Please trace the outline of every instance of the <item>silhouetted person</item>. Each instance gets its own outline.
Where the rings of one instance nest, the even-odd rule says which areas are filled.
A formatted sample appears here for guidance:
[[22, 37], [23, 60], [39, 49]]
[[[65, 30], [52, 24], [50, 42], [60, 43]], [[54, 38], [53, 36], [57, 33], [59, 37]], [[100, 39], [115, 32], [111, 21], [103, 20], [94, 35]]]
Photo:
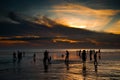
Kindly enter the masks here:
[[79, 52], [79, 56], [81, 59], [81, 49]]
[[68, 62], [69, 60], [69, 52], [67, 50], [66, 53], [65, 62]]
[[97, 52], [95, 52], [94, 57], [94, 68], [97, 75], [97, 68], [98, 64], [97, 59]]
[[34, 52], [33, 57], [34, 64], [36, 61], [36, 54]]
[[86, 52], [87, 51], [83, 50], [82, 55], [82, 61], [85, 62], [86, 62]]
[[99, 48], [98, 55], [100, 61], [101, 59], [101, 52]]
[[97, 62], [97, 52], [95, 52], [94, 57], [94, 65], [95, 65], [99, 64]]
[[16, 52], [13, 52], [13, 63], [15, 63], [17, 59], [16, 54]]
[[91, 49], [89, 53], [91, 54], [89, 54], [90, 58], [90, 62], [92, 59], [92, 55], [93, 51]]
[[18, 58], [18, 62], [19, 64], [22, 59], [22, 52], [18, 51], [17, 58]]
[[49, 52], [46, 50], [44, 53], [44, 59], [43, 60], [46, 65], [49, 61]]
[[44, 71], [47, 72], [48, 72], [49, 59], [49, 52], [46, 50], [44, 53], [43, 63], [44, 65]]
[[100, 49], [99, 48], [98, 53], [100, 53]]
[[101, 60], [101, 53], [99, 53], [98, 58], [99, 56], [99, 60]]

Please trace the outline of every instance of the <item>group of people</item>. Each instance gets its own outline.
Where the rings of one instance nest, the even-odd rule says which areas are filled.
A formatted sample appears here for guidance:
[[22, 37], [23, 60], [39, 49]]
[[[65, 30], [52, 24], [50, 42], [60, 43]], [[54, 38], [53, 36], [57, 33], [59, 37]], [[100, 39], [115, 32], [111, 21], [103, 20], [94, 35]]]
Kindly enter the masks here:
[[[46, 49], [44, 53], [43, 63], [45, 72], [49, 71], [48, 70], [48, 65], [51, 64], [51, 56], [49, 56], [49, 53]], [[69, 51], [66, 50], [66, 52], [65, 56], [66, 54], [65, 59], [65, 63], [68, 67], [69, 59]], [[61, 56], [64, 57], [64, 55]]]
[[[100, 61], [101, 57], [101, 54], [100, 49], [97, 51], [93, 50], [87, 51], [86, 50], [80, 51], [82, 50], [77, 51], [77, 56], [79, 56], [83, 63], [86, 62], [87, 58], [87, 55], [89, 55], [89, 60], [92, 61], [94, 57], [94, 62], [97, 62], [97, 58], [99, 58]], [[65, 62], [68, 62], [69, 60], [69, 51], [66, 50], [65, 58]], [[62, 53], [62, 58], [64, 56]]]
[[93, 50], [85, 51], [87, 50], [80, 51], [82, 50], [78, 51], [77, 50], [77, 54], [82, 60], [82, 62], [86, 62], [87, 58], [87, 55], [89, 55], [89, 60], [92, 61], [94, 57], [94, 61], [97, 62], [97, 58], [101, 59], [101, 54], [100, 49], [97, 51]]
[[[87, 57], [89, 54], [89, 60], [94, 62], [94, 67], [96, 74], [97, 72], [98, 68], [97, 70], [98, 64], [98, 57], [100, 61], [101, 57], [101, 54], [100, 49], [97, 51], [93, 50], [85, 51], [87, 50], [80, 51], [82, 50], [77, 51], [77, 57], [78, 55], [81, 60], [82, 60], [83, 64], [83, 70], [82, 68], [84, 77], [86, 74], [86, 60], [88, 60]], [[65, 59], [65, 63], [67, 67], [67, 70], [69, 70], [68, 65], [69, 67], [69, 53], [67, 50], [66, 52], [65, 56], [66, 54]], [[62, 54], [62, 56], [63, 56], [63, 55]]]
[[[85, 63], [87, 59], [87, 55], [89, 55], [89, 60], [92, 61], [94, 57], [94, 61], [95, 71], [97, 70], [97, 64], [98, 66], [97, 58], [101, 59], [101, 54], [100, 49], [97, 51], [93, 50], [85, 51], [87, 50], [80, 51], [82, 50], [77, 51], [77, 56], [79, 56], [83, 63]], [[51, 56], [49, 56], [49, 52], [46, 50], [45, 50], [43, 59], [43, 63], [45, 72], [49, 71], [48, 70], [48, 65], [51, 64]], [[16, 60], [19, 64], [21, 61], [23, 56], [25, 56], [25, 52], [17, 51], [17, 53], [15, 52], [13, 52], [13, 61], [15, 64]], [[69, 56], [70, 54], [68, 50], [67, 49], [65, 54], [64, 56], [62, 53], [62, 58], [65, 56], [65, 60], [64, 60], [66, 65], [68, 68], [66, 69], [69, 69], [68, 65], [69, 67]], [[34, 52], [33, 57], [33, 61], [36, 62], [36, 55]], [[84, 64], [83, 65], [84, 67]]]
[[13, 52], [13, 63], [15, 63], [17, 61], [19, 64], [21, 61], [23, 56], [25, 56], [25, 52], [17, 51], [17, 53], [15, 52]]
[[80, 49], [79, 54], [80, 58], [81, 57], [83, 64], [83, 73], [85, 73], [86, 69], [86, 64], [85, 63], [87, 59], [87, 54], [89, 54], [89, 60], [92, 61], [93, 59], [94, 63], [94, 68], [96, 73], [97, 73], [98, 59], [98, 57], [100, 61], [101, 57], [101, 54], [100, 49], [97, 51], [93, 50], [87, 51], [83, 50], [82, 52]]

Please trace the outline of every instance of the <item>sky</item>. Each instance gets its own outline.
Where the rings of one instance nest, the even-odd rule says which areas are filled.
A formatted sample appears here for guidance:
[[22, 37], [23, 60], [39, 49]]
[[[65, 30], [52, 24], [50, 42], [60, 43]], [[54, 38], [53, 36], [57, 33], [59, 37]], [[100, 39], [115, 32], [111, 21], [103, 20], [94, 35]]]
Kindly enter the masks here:
[[[118, 0], [0, 0], [0, 28], [0, 47], [17, 47], [21, 46], [30, 47], [40, 47], [46, 48], [46, 45], [47, 45], [48, 48], [55, 46], [62, 47], [68, 47], [73, 48], [73, 47], [77, 48], [82, 47], [86, 48], [91, 47], [95, 47], [100, 48], [98, 47], [111, 48], [120, 48], [119, 38], [120, 32], [120, 5], [119, 7], [120, 1]], [[98, 35], [99, 37], [101, 39], [98, 39]], [[106, 37], [108, 39], [103, 39]], [[50, 44], [50, 46], [49, 46], [46, 44]], [[64, 46], [67, 44], [69, 46]], [[114, 45], [111, 47], [109, 46]]]

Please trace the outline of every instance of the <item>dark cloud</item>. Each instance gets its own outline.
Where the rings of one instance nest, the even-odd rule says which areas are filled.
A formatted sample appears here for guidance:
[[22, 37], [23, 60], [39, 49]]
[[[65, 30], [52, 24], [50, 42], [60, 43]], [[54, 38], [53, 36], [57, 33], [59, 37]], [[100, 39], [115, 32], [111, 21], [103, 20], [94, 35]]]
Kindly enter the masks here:
[[[36, 1], [32, 0], [1, 0], [1, 3], [0, 3], [3, 8], [17, 10], [25, 10], [30, 8], [39, 7], [39, 6], [44, 7], [47, 5], [50, 5], [51, 4], [49, 0], [34, 0]], [[22, 5], [22, 6], [21, 7], [21, 5]]]
[[[120, 4], [120, 0], [75, 0], [75, 1], [80, 3], [81, 4], [89, 7], [95, 9], [113, 9], [117, 10], [120, 9], [119, 4]], [[71, 2], [72, 2], [72, 1], [71, 0]]]
[[1, 37], [0, 40], [11, 40], [15, 41], [13, 40], [18, 41], [30, 41], [34, 40], [32, 41], [37, 40], [51, 40], [59, 38], [57, 39], [61, 38], [65, 38], [61, 36], [62, 37], [47, 37], [35, 36], [12, 36], [10, 37]]

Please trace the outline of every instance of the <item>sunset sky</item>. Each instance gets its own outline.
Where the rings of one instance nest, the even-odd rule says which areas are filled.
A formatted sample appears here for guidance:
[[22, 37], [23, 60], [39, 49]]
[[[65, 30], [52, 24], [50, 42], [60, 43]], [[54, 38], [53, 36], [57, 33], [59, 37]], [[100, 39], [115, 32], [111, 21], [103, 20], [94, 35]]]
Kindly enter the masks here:
[[[60, 47], [67, 43], [71, 43], [67, 45], [70, 46], [72, 42], [72, 45], [78, 48], [83, 46], [82, 45], [89, 47], [87, 46], [93, 44], [95, 44], [91, 47], [95, 47], [97, 46], [99, 47], [107, 46], [106, 48], [111, 45], [114, 45], [115, 48], [120, 48], [120, 41], [119, 43], [120, 37], [120, 0], [1, 0], [0, 3], [0, 26], [1, 30], [0, 35], [0, 47], [6, 47], [26, 46], [26, 45], [30, 46], [34, 46], [41, 47], [50, 43], [48, 39], [49, 38], [54, 43], [58, 42], [59, 43], [55, 45], [51, 43], [53, 47], [54, 46], [59, 45], [59, 47]], [[42, 25], [50, 27], [45, 35], [46, 28], [41, 30], [39, 29], [34, 27], [35, 30], [33, 30], [33, 25], [37, 27]], [[16, 13], [14, 14], [18, 16], [17, 20], [11, 19], [11, 17], [7, 15], [11, 12]], [[57, 30], [54, 26], [61, 25], [65, 27], [65, 29], [63, 28], [61, 29], [60, 26]], [[81, 33], [80, 35], [80, 31], [84, 31], [85, 29], [91, 35], [85, 34], [82, 32]], [[105, 33], [108, 39], [109, 40], [103, 39], [102, 35], [106, 36], [104, 35]], [[36, 40], [26, 40], [26, 38], [33, 39], [33, 38]], [[66, 32], [62, 32], [59, 30], [63, 30], [67, 31]], [[102, 38], [100, 40], [96, 39], [99, 37], [97, 36], [101, 36], [98, 38]], [[73, 36], [73, 31], [79, 31], [74, 33], [74, 35]], [[94, 31], [94, 33], [95, 37], [91, 36], [92, 33], [92, 36]], [[27, 29], [26, 27], [22, 28], [23, 26], [27, 26]], [[70, 32], [68, 36], [67, 32]], [[111, 37], [109, 33], [113, 33], [111, 35]], [[53, 28], [51, 33], [51, 28]], [[47, 35], [48, 32], [50, 36]], [[79, 35], [83, 37], [81, 37], [77, 36]], [[92, 44], [87, 44], [89, 42]], [[102, 46], [97, 45], [102, 44]], [[66, 43], [61, 43], [61, 42], [65, 42]], [[95, 35], [96, 33], [99, 35]], [[41, 38], [45, 38], [41, 40]], [[44, 45], [41, 43], [45, 43]], [[12, 28], [9, 27], [13, 26], [12, 27]], [[16, 27], [20, 26], [19, 27], [19, 28]], [[82, 46], [77, 46], [80, 45]]]

